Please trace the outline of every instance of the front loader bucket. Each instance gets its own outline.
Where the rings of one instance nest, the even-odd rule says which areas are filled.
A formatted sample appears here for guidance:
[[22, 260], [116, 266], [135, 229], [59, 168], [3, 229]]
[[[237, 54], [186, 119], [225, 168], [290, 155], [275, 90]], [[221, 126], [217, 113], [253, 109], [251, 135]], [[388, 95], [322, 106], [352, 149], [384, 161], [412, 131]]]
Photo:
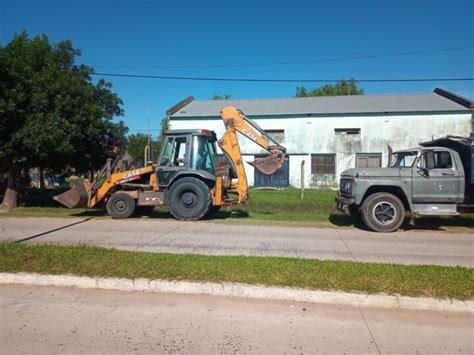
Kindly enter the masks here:
[[86, 208], [88, 207], [90, 192], [90, 183], [86, 181], [74, 181], [72, 188], [65, 192], [60, 194], [53, 197], [53, 199], [57, 201], [63, 205], [69, 208]]
[[275, 154], [273, 154], [265, 157], [257, 158], [252, 162], [247, 162], [251, 165], [256, 169], [262, 173], [266, 175], [272, 175], [281, 168], [285, 159], [284, 155], [279, 156]]

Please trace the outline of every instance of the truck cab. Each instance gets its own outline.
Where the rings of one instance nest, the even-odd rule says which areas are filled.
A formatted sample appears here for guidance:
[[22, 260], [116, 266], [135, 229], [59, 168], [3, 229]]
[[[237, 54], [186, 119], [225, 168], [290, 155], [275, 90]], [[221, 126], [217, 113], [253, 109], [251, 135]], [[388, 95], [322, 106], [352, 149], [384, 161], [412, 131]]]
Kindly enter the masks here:
[[185, 175], [199, 175], [200, 178], [209, 182], [209, 185], [213, 186], [215, 181], [215, 167], [217, 158], [216, 143], [216, 135], [214, 131], [204, 130], [169, 130], [164, 133], [164, 143], [162, 152], [156, 166], [157, 178], [160, 188], [165, 188], [173, 182], [177, 177]]
[[419, 147], [394, 152], [390, 164], [385, 168], [347, 169], [341, 175], [340, 190], [336, 200], [338, 210], [348, 211], [353, 217], [362, 222], [370, 229], [377, 232], [392, 232], [399, 228], [404, 221], [406, 212], [411, 213], [412, 218], [429, 215], [460, 215], [460, 207], [472, 207], [473, 199], [473, 180], [471, 172], [472, 161], [472, 138], [466, 138], [449, 136], [443, 139], [424, 143]]

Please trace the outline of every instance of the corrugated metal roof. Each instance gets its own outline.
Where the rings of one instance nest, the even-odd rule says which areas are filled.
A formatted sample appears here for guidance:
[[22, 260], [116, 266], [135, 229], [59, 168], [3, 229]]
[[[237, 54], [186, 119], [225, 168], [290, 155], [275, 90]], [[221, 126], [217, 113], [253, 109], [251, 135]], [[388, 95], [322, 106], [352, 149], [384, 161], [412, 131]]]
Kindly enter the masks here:
[[308, 115], [341, 114], [386, 113], [411, 112], [431, 112], [469, 110], [468, 108], [436, 93], [424, 93], [422, 94], [400, 94], [378, 95], [332, 96], [299, 98], [263, 99], [196, 100], [189, 103], [170, 116], [174, 118], [185, 117], [208, 117], [219, 116], [221, 107], [232, 105], [243, 111], [248, 116]]

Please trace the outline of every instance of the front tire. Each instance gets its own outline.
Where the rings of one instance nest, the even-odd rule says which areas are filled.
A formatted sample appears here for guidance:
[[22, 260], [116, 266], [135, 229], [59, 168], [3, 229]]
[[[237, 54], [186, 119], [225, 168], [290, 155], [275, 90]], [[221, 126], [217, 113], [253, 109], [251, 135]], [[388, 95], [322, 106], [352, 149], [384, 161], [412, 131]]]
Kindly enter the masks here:
[[402, 225], [405, 215], [405, 209], [403, 204], [399, 198], [391, 193], [375, 193], [369, 196], [362, 204], [361, 211], [362, 220], [369, 229], [376, 232], [394, 232]]
[[135, 207], [135, 202], [133, 198], [129, 195], [125, 193], [121, 192], [116, 192], [111, 196], [107, 202], [106, 208], [108, 213], [112, 218], [117, 219], [121, 219], [130, 217], [134, 213]]
[[179, 180], [172, 185], [168, 193], [168, 205], [171, 213], [176, 219], [183, 220], [198, 220], [204, 217], [208, 212], [211, 207], [211, 197], [209, 188], [203, 181], [193, 177], [186, 177]]

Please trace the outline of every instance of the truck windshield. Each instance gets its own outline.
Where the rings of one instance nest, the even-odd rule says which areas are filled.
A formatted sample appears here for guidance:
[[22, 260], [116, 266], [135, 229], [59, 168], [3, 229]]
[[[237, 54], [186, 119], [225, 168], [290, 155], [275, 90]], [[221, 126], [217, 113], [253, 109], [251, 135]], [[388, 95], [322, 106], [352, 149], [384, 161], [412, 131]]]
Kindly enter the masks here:
[[208, 137], [204, 136], [193, 136], [192, 145], [192, 151], [191, 168], [197, 170], [204, 170], [210, 173], [215, 174], [215, 162], [217, 157], [215, 145], [209, 141]]
[[391, 167], [412, 167], [417, 157], [417, 153], [416, 151], [412, 151], [410, 152], [397, 152], [393, 154], [392, 163]]

